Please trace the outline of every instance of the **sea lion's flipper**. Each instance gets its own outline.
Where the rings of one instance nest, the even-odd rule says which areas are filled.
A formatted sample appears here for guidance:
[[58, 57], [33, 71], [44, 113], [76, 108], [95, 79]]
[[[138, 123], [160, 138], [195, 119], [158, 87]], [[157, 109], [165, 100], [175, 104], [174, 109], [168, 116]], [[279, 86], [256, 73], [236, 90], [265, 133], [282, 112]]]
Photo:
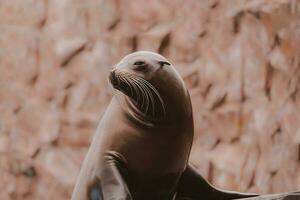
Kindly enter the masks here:
[[199, 174], [190, 166], [189, 165], [183, 173], [178, 183], [176, 199], [181, 200], [179, 199], [198, 200], [202, 199], [209, 200], [226, 200], [242, 198], [257, 196], [259, 196], [255, 194], [239, 193], [230, 192], [217, 189], [211, 185]]
[[88, 190], [88, 194], [89, 200], [104, 200], [101, 186], [100, 181], [98, 178], [95, 178], [91, 184], [89, 185]]
[[93, 189], [92, 187], [89, 193], [89, 199], [92, 200], [104, 200], [102, 193], [101, 188], [97, 187], [93, 187]]
[[88, 196], [88, 200], [104, 200], [102, 191], [100, 182], [99, 178], [95, 178], [92, 183], [88, 186], [88, 192], [87, 190]]
[[100, 178], [104, 199], [113, 199], [128, 200], [132, 200], [132, 196], [130, 193], [128, 185], [126, 181], [127, 175], [127, 170], [126, 165], [123, 159], [118, 153], [114, 152], [109, 152], [109, 153], [105, 158], [105, 163], [102, 170]]

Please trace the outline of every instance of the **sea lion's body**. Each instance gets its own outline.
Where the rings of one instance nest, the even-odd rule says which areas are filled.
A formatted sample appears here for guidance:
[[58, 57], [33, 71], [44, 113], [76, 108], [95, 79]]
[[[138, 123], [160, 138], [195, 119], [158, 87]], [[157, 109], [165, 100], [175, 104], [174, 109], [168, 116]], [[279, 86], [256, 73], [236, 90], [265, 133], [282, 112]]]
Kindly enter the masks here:
[[[98, 127], [89, 150], [85, 159], [72, 196], [72, 200], [113, 200], [129, 199], [140, 200], [148, 200], [199, 199], [211, 200], [216, 199], [231, 199], [241, 197], [254, 196], [246, 194], [235, 194], [218, 191], [207, 183], [204, 179], [188, 166], [188, 161], [193, 139], [193, 121], [190, 97], [182, 79], [168, 61], [160, 55], [148, 52], [138, 52], [124, 58], [117, 66], [118, 74], [114, 72], [111, 76], [111, 82], [114, 87], [121, 91], [114, 95]], [[137, 86], [137, 84], [144, 84], [144, 88]]]
[[[86, 159], [88, 162], [84, 162], [83, 171], [80, 178], [92, 180], [89, 182], [79, 182], [78, 189], [82, 188], [90, 188], [95, 176], [99, 178], [104, 195], [104, 199], [109, 199], [105, 192], [106, 188], [104, 182], [101, 182], [101, 177], [105, 176], [104, 172], [107, 170], [105, 166], [111, 160], [115, 160], [116, 168], [123, 168], [124, 172], [122, 175], [131, 184], [127, 184], [132, 194], [133, 198], [141, 199], [165, 199], [155, 195], [161, 195], [166, 196], [172, 194], [162, 194], [165, 192], [174, 192], [175, 186], [180, 174], [184, 171], [187, 161], [192, 140], [192, 130], [180, 124], [176, 126], [146, 127], [140, 126], [128, 118], [126, 111], [120, 107], [119, 99], [114, 97], [101, 120], [100, 124], [95, 135]], [[89, 191], [87, 190], [81, 196], [75, 199], [87, 199]], [[183, 134], [182, 128], [187, 128], [185, 134]], [[117, 196], [120, 195], [116, 193], [109, 196]], [[140, 195], [146, 195], [144, 198]], [[170, 133], [173, 134], [171, 139]]]

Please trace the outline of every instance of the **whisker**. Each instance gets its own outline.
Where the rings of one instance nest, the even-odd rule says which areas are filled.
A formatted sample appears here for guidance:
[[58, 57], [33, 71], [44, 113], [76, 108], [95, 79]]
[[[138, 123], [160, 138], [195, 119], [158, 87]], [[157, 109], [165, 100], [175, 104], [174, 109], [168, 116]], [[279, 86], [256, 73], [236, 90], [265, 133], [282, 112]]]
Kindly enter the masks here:
[[154, 102], [154, 100], [151, 92], [144, 83], [141, 82], [141, 86], [143, 87], [146, 92], [147, 98], [147, 105], [146, 112], [147, 114], [149, 109], [150, 103], [151, 100], [151, 106], [152, 104], [151, 108], [152, 106], [152, 111], [153, 115], [155, 114], [154, 105], [155, 107]]
[[156, 96], [162, 109], [162, 111], [165, 118], [166, 114], [166, 107], [164, 102], [161, 96], [155, 87], [148, 81], [140, 77], [130, 74], [126, 73], [122, 73], [118, 78], [122, 81], [122, 83], [129, 87], [131, 94], [132, 97], [136, 96], [135, 99], [140, 106], [141, 110], [147, 114], [149, 110], [149, 106], [150, 108], [151, 106], [152, 116], [156, 116], [156, 112], [155, 105], [156, 107], [156, 102], [154, 98], [154, 94]]
[[121, 79], [128, 85], [130, 89], [131, 95], [133, 95], [133, 89], [131, 84], [124, 75], [123, 77], [122, 75]]
[[164, 116], [166, 115], [166, 111], [165, 104], [162, 98], [154, 86], [150, 83], [144, 79], [140, 78], [141, 77], [136, 77], [136, 78], [144, 83], [150, 88], [151, 88], [151, 89], [155, 94], [158, 98], [162, 107]]
[[[134, 79], [134, 77], [129, 77], [131, 80], [132, 81], [143, 91], [143, 99], [145, 99], [146, 103], [146, 113], [148, 109], [149, 100], [147, 91], [145, 89], [144, 85], [139, 82], [138, 80]], [[144, 107], [144, 103], [143, 101], [142, 110]]]
[[[155, 113], [155, 100], [154, 100], [152, 92], [149, 90], [148, 86], [144, 83], [142, 79], [140, 79], [140, 80], [134, 77], [136, 80], [140, 82], [140, 84], [142, 84], [146, 90], [148, 95], [149, 95], [150, 100], [149, 103], [148, 107], [149, 106], [150, 104], [151, 102], [152, 113], [154, 117]], [[148, 109], [147, 107], [147, 112], [148, 110]]]
[[[130, 84], [130, 82], [126, 79], [128, 78], [125, 78], [129, 84], [133, 87], [135, 92], [136, 98], [137, 103], [140, 103], [140, 96], [144, 96], [142, 95], [143, 93], [140, 89], [137, 84]], [[125, 75], [124, 73], [123, 77], [127, 77], [126, 73]], [[133, 93], [132, 94], [133, 96]]]
[[134, 83], [139, 85], [143, 91], [146, 99], [146, 108], [145, 113], [147, 113], [149, 108], [149, 95], [150, 95], [149, 91], [145, 85], [134, 77], [132, 76], [128, 77], [130, 78], [130, 80], [134, 82]]

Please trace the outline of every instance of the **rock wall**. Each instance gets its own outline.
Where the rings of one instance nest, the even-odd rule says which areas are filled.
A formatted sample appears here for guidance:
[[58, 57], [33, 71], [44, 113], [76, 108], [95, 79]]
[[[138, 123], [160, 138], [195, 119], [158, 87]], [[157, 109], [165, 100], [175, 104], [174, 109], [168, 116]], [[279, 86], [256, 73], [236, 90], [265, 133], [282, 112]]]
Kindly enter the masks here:
[[192, 97], [195, 123], [195, 140], [190, 160], [206, 178], [221, 188], [243, 191], [266, 193], [300, 190], [300, 35], [300, 0], [230, 0], [226, 1], [216, 0], [86, 0], [0, 0], [0, 178], [0, 199], [45, 199], [69, 199], [83, 158], [87, 150], [91, 137], [100, 118], [111, 97], [111, 91], [107, 81], [108, 72], [115, 63], [126, 54], [138, 50], [152, 50], [165, 55], [177, 68], [186, 82]]

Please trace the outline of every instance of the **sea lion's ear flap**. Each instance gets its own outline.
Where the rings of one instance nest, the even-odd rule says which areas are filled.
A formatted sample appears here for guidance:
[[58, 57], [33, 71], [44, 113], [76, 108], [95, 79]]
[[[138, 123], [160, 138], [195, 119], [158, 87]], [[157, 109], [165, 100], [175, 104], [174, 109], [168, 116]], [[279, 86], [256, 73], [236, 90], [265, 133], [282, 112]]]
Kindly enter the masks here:
[[159, 61], [158, 63], [160, 64], [160, 68], [161, 68], [165, 65], [172, 65], [168, 62], [164, 61]]

